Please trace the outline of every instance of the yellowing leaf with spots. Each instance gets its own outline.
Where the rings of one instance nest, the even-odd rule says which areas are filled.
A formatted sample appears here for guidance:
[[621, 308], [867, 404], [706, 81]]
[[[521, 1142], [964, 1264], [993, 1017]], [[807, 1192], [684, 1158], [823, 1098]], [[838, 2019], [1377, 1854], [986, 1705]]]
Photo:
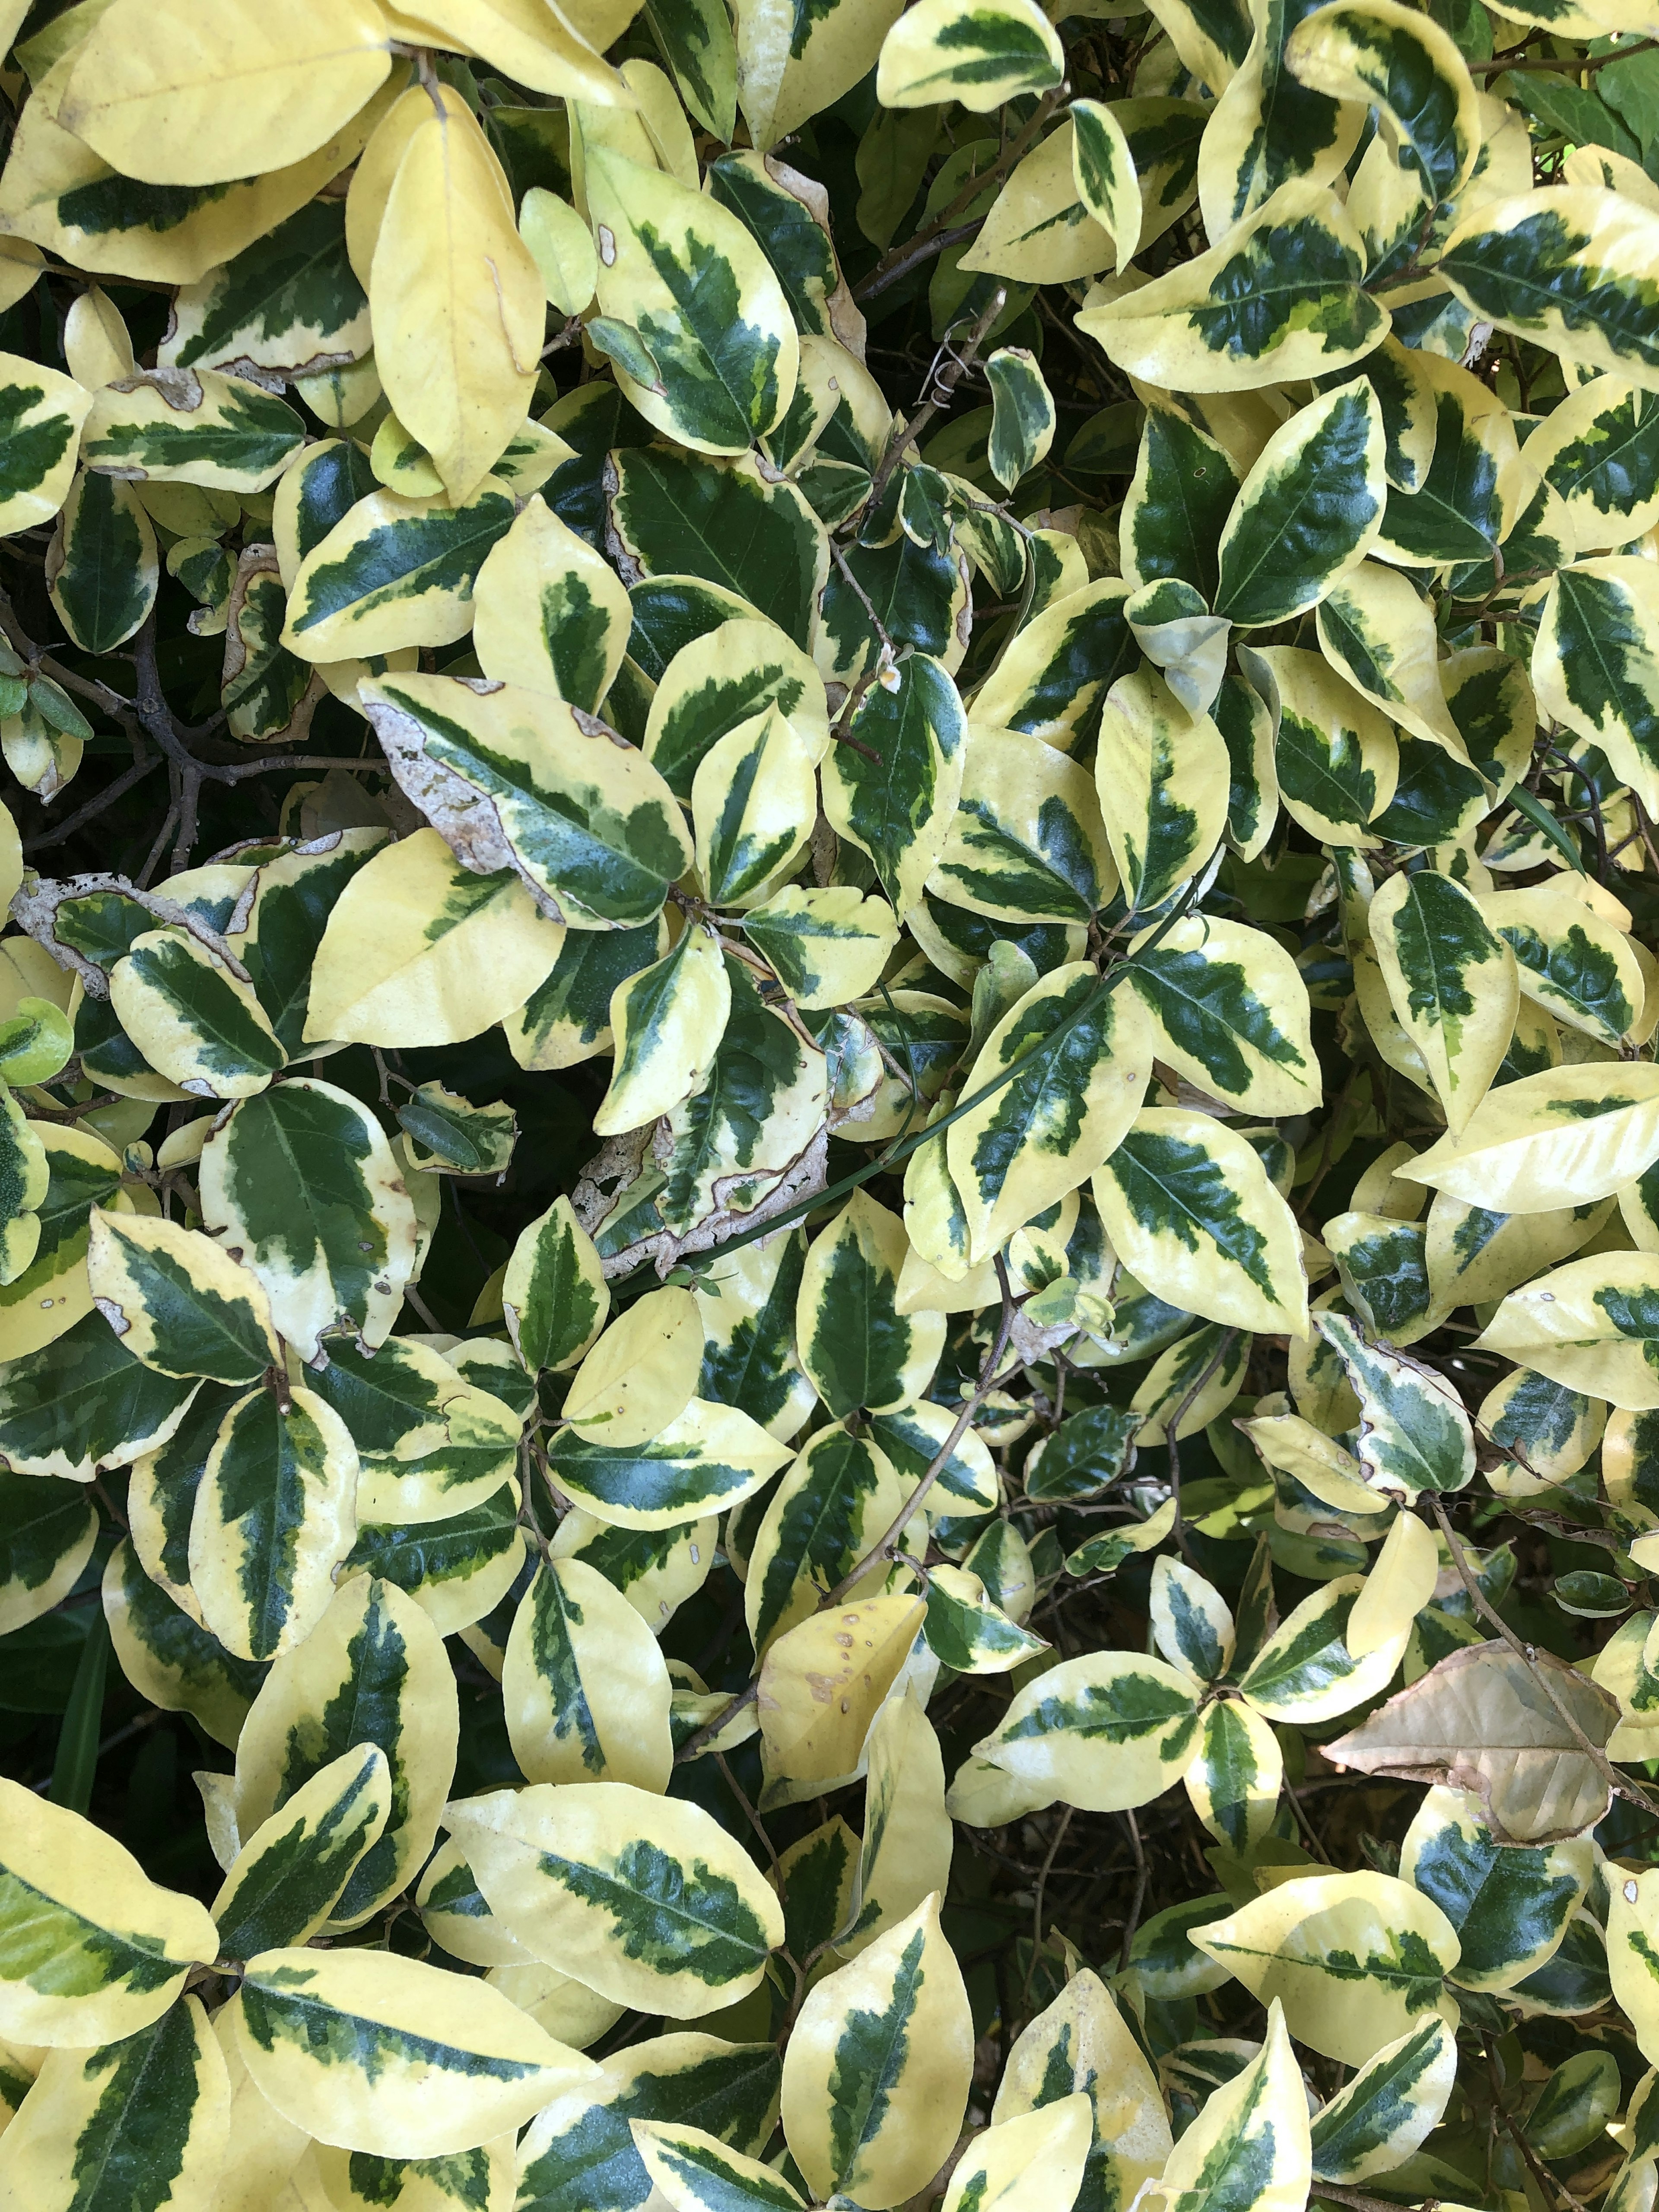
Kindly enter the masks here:
[[666, 1288], [647, 1294], [614, 1322], [584, 1358], [566, 1395], [562, 1416], [585, 1442], [625, 1445], [644, 1443], [678, 1418], [691, 1398], [698, 1379], [702, 1353], [702, 1324], [691, 1293], [683, 1289]]
[[857, 1776], [875, 1717], [908, 1662], [926, 1617], [926, 1602], [919, 1597], [881, 1596], [842, 1603], [813, 1613], [779, 1637], [765, 1655], [758, 1679], [757, 1700], [768, 1803], [787, 1803]]

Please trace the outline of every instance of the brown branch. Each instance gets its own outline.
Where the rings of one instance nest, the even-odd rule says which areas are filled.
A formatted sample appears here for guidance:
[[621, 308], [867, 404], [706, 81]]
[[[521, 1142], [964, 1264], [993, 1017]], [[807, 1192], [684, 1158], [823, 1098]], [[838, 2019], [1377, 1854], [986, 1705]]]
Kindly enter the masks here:
[[[895, 258], [890, 256], [854, 295], [860, 302], [899, 281], [917, 266], [956, 246], [971, 240], [981, 227], [983, 218], [939, 230], [933, 227], [915, 235]], [[974, 180], [973, 191], [976, 193], [988, 179], [991, 173]]]
[[[59, 906], [70, 898], [112, 890], [131, 900], [162, 926], [180, 928], [201, 944], [242, 983], [251, 985], [252, 978], [223, 936], [185, 908], [116, 873], [100, 872], [55, 881], [35, 878], [14, 896], [11, 916], [59, 963], [79, 974], [88, 995], [102, 998], [108, 996], [108, 981], [102, 969], [56, 939], [55, 917]], [[172, 823], [164, 826], [161, 843]]]
[[1136, 1883], [1128, 1915], [1124, 1924], [1120, 1949], [1120, 1972], [1127, 1969], [1148, 1883], [1149, 1871], [1138, 1824], [1132, 1808], [1124, 1814], [1131, 1841], [1136, 1869]]
[[160, 757], [150, 755], [136, 763], [77, 811], [48, 831], [22, 841], [21, 852], [26, 855], [60, 842], [111, 805], [161, 763]]
[[1598, 55], [1532, 55], [1511, 58], [1504, 55], [1469, 64], [1471, 75], [1490, 76], [1512, 71], [1549, 70], [1571, 77], [1593, 73], [1607, 65], [1659, 47], [1659, 39], [1647, 38], [1631, 45]]
[[[1407, 2212], [1398, 2203], [1376, 2197], [1360, 2191], [1315, 2179], [1310, 2186], [1310, 2201], [1324, 2200], [1352, 2209], [1352, 2212]], [[1438, 2212], [1440, 2199], [1425, 2199], [1418, 2212]]]

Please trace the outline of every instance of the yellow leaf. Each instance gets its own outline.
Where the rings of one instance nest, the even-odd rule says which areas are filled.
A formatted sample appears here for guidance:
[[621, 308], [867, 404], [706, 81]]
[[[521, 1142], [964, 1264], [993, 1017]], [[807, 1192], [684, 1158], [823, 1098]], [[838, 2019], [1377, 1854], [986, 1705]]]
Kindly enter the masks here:
[[1409, 1512], [1402, 1511], [1394, 1522], [1350, 1616], [1344, 1639], [1351, 1656], [1359, 1660], [1407, 1629], [1416, 1614], [1432, 1600], [1440, 1569], [1438, 1549], [1425, 1523]]
[[546, 313], [541, 273], [514, 225], [509, 192], [497, 158], [471, 115], [434, 112], [413, 132], [393, 182], [374, 249], [369, 286], [376, 364], [386, 393], [400, 421], [427, 450], [453, 499], [464, 500], [474, 491], [525, 418], [533, 390]]
[[374, 0], [219, 0], [205, 9], [194, 0], [114, 0], [81, 49], [58, 112], [58, 121], [123, 174], [155, 185], [200, 185], [237, 180], [293, 164], [317, 150], [365, 105], [388, 76], [392, 61], [384, 18]]
[[[353, 170], [346, 202], [346, 244], [348, 258], [361, 283], [367, 289], [370, 279], [374, 250], [394, 180], [413, 134], [434, 115], [434, 96], [422, 85], [413, 85], [395, 100], [369, 139]], [[465, 103], [453, 88], [440, 83], [435, 94], [445, 112], [458, 117], [466, 112]]]

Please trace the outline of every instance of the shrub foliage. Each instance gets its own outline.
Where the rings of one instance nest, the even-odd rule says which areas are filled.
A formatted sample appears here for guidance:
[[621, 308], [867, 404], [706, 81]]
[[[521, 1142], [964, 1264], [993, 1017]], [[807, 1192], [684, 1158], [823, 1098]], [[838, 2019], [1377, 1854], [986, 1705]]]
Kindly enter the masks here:
[[1315, 2204], [1652, 2212], [1659, 2168], [1659, 37], [1626, 0], [4, 0], [0, 239], [0, 2201], [35, 2212], [1296, 2212]]

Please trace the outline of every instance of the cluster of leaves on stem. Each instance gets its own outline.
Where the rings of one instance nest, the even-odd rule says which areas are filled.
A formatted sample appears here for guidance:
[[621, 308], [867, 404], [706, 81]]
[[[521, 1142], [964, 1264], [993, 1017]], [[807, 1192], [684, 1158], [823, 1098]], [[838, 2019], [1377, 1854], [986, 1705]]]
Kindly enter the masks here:
[[0, 2206], [78, 2212], [1302, 2212], [1305, 2206], [1654, 2212], [1659, 2188], [1659, 18], [1650, 0], [0, 0]]

